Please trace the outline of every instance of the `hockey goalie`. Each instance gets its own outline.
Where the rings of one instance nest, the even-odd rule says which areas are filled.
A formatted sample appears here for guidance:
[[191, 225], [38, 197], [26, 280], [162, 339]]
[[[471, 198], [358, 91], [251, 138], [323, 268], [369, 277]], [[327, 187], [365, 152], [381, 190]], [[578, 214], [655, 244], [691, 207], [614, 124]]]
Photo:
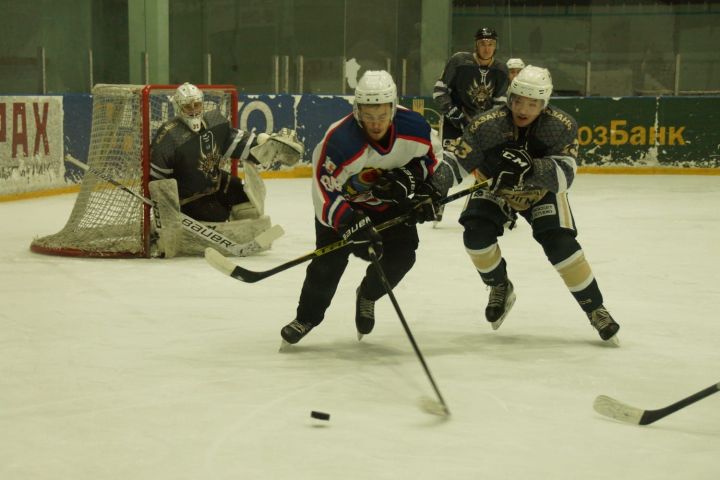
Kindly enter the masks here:
[[[273, 233], [267, 245], [283, 232], [279, 227], [271, 227], [270, 218], [264, 212], [266, 190], [257, 168], [266, 168], [275, 163], [288, 166], [293, 165], [302, 158], [304, 147], [293, 130], [283, 129], [276, 133], [257, 135], [232, 128], [229, 121], [216, 110], [204, 111], [203, 92], [193, 84], [185, 83], [177, 88], [172, 99], [177, 117], [164, 123], [158, 130], [151, 145], [150, 194], [156, 205], [156, 255], [168, 257], [184, 255], [201, 255], [206, 247], [212, 245], [183, 227], [181, 214], [192, 217], [239, 244], [248, 243], [265, 232], [265, 237]], [[245, 182], [223, 169], [231, 157], [241, 159]]]

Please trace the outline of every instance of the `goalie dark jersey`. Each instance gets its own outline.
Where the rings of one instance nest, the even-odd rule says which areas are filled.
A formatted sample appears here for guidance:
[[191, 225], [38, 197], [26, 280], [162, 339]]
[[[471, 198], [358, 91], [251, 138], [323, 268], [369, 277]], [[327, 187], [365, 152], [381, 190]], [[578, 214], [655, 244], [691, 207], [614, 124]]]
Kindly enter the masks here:
[[484, 113], [474, 119], [466, 128], [463, 136], [452, 144], [449, 150], [463, 169], [469, 173], [474, 173], [479, 180], [486, 180], [483, 166], [501, 161], [501, 152], [504, 147], [525, 148], [533, 159], [533, 173], [525, 179], [523, 187], [515, 189], [503, 189], [498, 192], [515, 210], [524, 211], [548, 192], [559, 193], [566, 191], [573, 182], [577, 168], [576, 160], [578, 151], [577, 132], [577, 123], [573, 118], [561, 110], [552, 106], [547, 106], [534, 122], [525, 128], [514, 127], [511, 110], [506, 106], [501, 106]]
[[453, 105], [460, 107], [467, 118], [471, 118], [481, 112], [488, 110], [500, 101], [502, 101], [508, 86], [508, 72], [506, 66], [494, 59], [489, 66], [482, 66], [477, 63], [473, 54], [469, 52], [457, 52], [449, 60], [440, 79], [436, 82], [433, 93], [433, 98], [441, 113], [446, 114]]
[[203, 125], [199, 132], [193, 132], [178, 118], [166, 122], [158, 130], [151, 146], [151, 180], [175, 178], [178, 184], [178, 192], [181, 205], [214, 193], [220, 188], [221, 176], [220, 162], [225, 152], [231, 144], [236, 132], [227, 120], [216, 109], [203, 114]]

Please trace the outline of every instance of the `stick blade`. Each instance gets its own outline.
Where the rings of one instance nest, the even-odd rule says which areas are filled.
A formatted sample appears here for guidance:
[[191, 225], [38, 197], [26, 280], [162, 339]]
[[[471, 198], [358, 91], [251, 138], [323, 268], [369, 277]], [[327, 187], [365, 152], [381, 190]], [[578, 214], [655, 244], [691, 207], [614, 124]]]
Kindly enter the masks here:
[[254, 239], [262, 249], [266, 249], [270, 247], [273, 241], [274, 241], [281, 237], [285, 233], [283, 229], [280, 225], [273, 225], [270, 229], [266, 230], [258, 235]]
[[593, 407], [596, 412], [602, 415], [622, 422], [640, 425], [643, 417], [644, 411], [640, 409], [623, 403], [606, 395], [599, 395], [594, 402]]
[[215, 249], [211, 247], [206, 247], [204, 257], [207, 263], [225, 275], [232, 276], [232, 273], [236, 265]]
[[226, 275], [246, 283], [253, 283], [265, 277], [262, 273], [247, 270], [237, 265], [216, 250], [211, 247], [206, 248], [204, 257], [207, 263], [217, 270]]
[[427, 396], [424, 396], [419, 399], [418, 404], [419, 407], [423, 412], [445, 418], [449, 418], [450, 413], [446, 406], [439, 402]]

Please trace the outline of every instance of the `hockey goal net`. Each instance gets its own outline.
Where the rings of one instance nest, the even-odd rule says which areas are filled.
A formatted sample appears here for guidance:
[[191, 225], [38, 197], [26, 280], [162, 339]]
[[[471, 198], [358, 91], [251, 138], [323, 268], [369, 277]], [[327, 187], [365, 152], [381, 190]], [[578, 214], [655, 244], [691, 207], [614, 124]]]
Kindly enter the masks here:
[[[87, 164], [89, 168], [148, 198], [148, 186], [151, 142], [160, 125], [175, 116], [171, 98], [178, 85], [118, 85], [100, 84], [93, 87], [92, 129]], [[151, 253], [151, 238], [152, 212], [150, 207], [137, 198], [88, 171], [83, 178], [78, 196], [65, 227], [56, 234], [34, 239], [31, 244], [31, 251], [47, 254], [86, 257], [149, 257]], [[217, 109], [237, 127], [237, 92], [235, 87], [226, 85], [198, 85], [204, 92], [205, 111]]]

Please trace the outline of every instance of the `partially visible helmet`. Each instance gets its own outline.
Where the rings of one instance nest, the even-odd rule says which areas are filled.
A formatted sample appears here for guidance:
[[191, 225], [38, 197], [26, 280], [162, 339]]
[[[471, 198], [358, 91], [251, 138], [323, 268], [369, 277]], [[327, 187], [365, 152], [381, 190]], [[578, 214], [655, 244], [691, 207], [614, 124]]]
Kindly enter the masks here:
[[552, 80], [549, 70], [531, 65], [526, 65], [513, 80], [507, 90], [507, 101], [509, 106], [513, 95], [517, 95], [542, 100], [547, 107], [553, 89]]
[[522, 69], [526, 66], [522, 59], [518, 58], [511, 58], [507, 61], [506, 65], [508, 69]]
[[490, 39], [497, 40], [498, 36], [496, 30], [492, 28], [488, 27], [482, 27], [478, 29], [475, 35], [475, 40]]
[[176, 113], [185, 124], [194, 132], [198, 132], [202, 125], [203, 103], [203, 93], [199, 88], [192, 84], [186, 82], [177, 88], [172, 100]]
[[393, 118], [395, 114], [397, 106], [397, 89], [392, 77], [388, 72], [380, 70], [381, 71], [366, 71], [358, 81], [354, 94], [353, 108], [354, 116], [359, 123], [359, 105], [372, 104], [380, 104], [391, 103]]

